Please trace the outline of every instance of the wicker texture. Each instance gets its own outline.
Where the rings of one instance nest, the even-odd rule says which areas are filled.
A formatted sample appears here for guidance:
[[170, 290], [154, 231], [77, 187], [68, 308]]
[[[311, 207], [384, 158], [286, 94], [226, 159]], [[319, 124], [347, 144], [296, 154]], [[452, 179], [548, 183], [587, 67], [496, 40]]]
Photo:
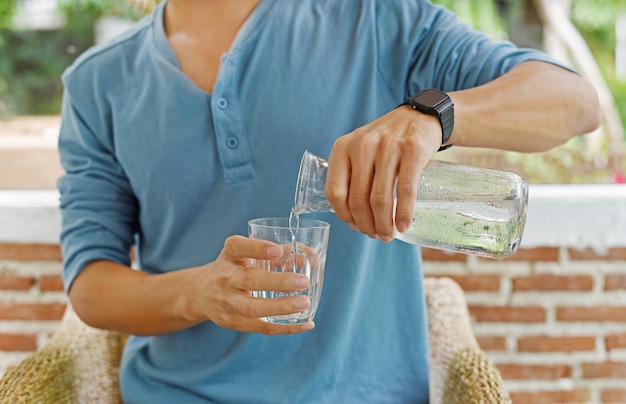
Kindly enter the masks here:
[[429, 320], [430, 370], [430, 403], [510, 403], [511, 401], [500, 374], [480, 348], [472, 331], [470, 318], [462, 289], [450, 278], [425, 278], [425, 286]]
[[5, 373], [0, 381], [0, 403], [12, 404], [27, 403], [31, 404], [68, 403], [121, 403], [118, 380], [118, 372], [121, 355], [127, 336], [119, 333], [92, 328], [84, 324], [69, 305], [58, 329], [42, 349], [24, 359], [19, 365]]
[[[40, 350], [32, 354], [0, 378], [0, 403], [119, 403], [118, 367], [126, 335], [95, 329], [84, 325], [69, 305], [60, 326], [47, 344]], [[470, 319], [462, 290], [455, 282], [447, 278], [426, 278], [425, 285], [429, 322], [430, 364], [430, 385], [431, 403], [511, 403], [499, 373], [478, 345], [472, 331]]]

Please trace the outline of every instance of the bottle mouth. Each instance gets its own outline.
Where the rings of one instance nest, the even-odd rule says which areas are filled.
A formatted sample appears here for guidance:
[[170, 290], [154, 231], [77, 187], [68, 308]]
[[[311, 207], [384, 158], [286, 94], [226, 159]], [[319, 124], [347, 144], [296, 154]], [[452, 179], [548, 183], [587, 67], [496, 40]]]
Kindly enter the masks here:
[[292, 213], [297, 214], [306, 213], [305, 207], [306, 205], [306, 196], [307, 186], [311, 164], [309, 162], [311, 159], [312, 153], [306, 149], [302, 157], [298, 174], [294, 196], [294, 204], [292, 209]]
[[294, 205], [292, 209], [292, 214], [299, 214], [317, 212], [333, 212], [332, 208], [326, 199], [324, 191], [328, 164], [326, 160], [312, 153], [308, 150], [305, 150], [301, 161], [294, 197]]

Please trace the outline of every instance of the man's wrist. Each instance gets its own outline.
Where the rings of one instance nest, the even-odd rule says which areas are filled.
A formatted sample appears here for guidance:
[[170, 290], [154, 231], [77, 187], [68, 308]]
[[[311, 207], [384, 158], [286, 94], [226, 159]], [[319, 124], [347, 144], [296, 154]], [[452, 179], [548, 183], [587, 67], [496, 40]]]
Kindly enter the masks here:
[[441, 144], [441, 125], [438, 117], [433, 115], [414, 110], [409, 104], [402, 104], [397, 108], [406, 111], [406, 119], [410, 120], [413, 123], [411, 125], [419, 131], [418, 136], [420, 136], [421, 142], [420, 141], [421, 147], [433, 147], [436, 151], [443, 146]]

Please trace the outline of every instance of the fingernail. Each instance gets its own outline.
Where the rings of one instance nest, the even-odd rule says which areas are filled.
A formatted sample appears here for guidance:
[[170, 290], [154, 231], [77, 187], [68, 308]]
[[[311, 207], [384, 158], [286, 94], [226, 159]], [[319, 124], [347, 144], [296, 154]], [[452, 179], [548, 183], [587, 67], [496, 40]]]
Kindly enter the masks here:
[[351, 222], [347, 224], [351, 227], [351, 229], [355, 231], [359, 231], [359, 229], [357, 225], [355, 223]]
[[299, 310], [303, 310], [309, 307], [309, 299], [305, 296], [300, 296], [295, 300], [294, 304], [295, 308]]
[[309, 280], [307, 276], [298, 276], [295, 281], [295, 284], [296, 288], [300, 289], [304, 289], [308, 288], [309, 284]]
[[385, 242], [389, 242], [393, 239], [389, 236], [381, 236], [379, 237], [381, 241]]
[[399, 222], [398, 224], [397, 222], [397, 230], [401, 233], [407, 232], [406, 231], [408, 227], [407, 224], [403, 222]]
[[372, 239], [376, 239], [379, 237], [375, 234], [371, 235], [369, 235], [367, 236]]
[[273, 257], [281, 257], [283, 251], [281, 246], [269, 246], [267, 250], [268, 256]]

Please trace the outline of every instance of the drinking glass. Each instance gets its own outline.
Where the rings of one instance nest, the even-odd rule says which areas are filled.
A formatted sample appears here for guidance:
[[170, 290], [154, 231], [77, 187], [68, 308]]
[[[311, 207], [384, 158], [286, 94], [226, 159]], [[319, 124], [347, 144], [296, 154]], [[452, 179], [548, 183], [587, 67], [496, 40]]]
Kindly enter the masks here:
[[302, 323], [313, 319], [317, 310], [322, 290], [330, 225], [326, 222], [317, 220], [302, 219], [296, 216], [290, 218], [285, 217], [252, 219], [248, 222], [249, 238], [267, 240], [283, 246], [283, 255], [277, 260], [253, 260], [253, 265], [266, 271], [305, 274], [310, 280], [309, 288], [303, 291], [285, 292], [267, 290], [253, 291], [253, 296], [259, 298], [277, 298], [289, 296], [303, 295], [308, 297], [310, 301], [309, 308], [301, 312], [290, 314], [264, 317], [266, 321], [273, 323], [290, 324]]

